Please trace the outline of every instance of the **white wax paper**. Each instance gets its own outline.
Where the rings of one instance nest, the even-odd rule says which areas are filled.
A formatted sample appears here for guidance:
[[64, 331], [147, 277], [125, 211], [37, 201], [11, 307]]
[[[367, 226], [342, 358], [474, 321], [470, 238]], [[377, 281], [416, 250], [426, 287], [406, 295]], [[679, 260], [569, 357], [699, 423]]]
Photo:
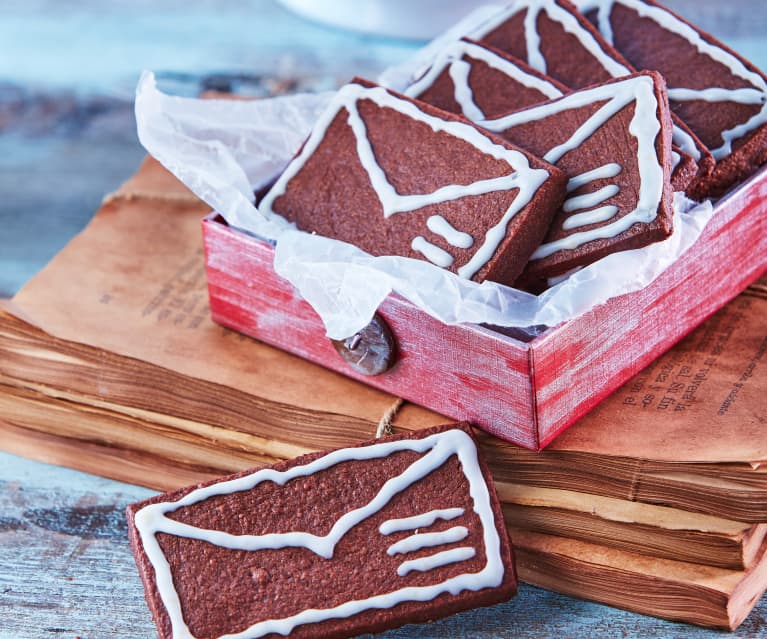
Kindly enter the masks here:
[[478, 285], [424, 261], [392, 256], [376, 258], [346, 243], [298, 231], [278, 215], [265, 216], [253, 205], [253, 191], [273, 179], [301, 146], [317, 116], [328, 102], [329, 94], [303, 94], [255, 101], [203, 100], [167, 96], [157, 89], [152, 73], [144, 73], [137, 88], [136, 111], [139, 138], [147, 150], [203, 200], [222, 215], [230, 225], [276, 243], [274, 270], [292, 283], [323, 319], [328, 336], [338, 340], [352, 335], [367, 325], [378, 306], [391, 293], [396, 293], [446, 324], [483, 323], [509, 327], [557, 324], [577, 316], [615, 296], [646, 287], [695, 242], [714, 211], [709, 202], [697, 206], [677, 193], [673, 235], [668, 239], [645, 248], [612, 255], [578, 271], [538, 297], [490, 281]]

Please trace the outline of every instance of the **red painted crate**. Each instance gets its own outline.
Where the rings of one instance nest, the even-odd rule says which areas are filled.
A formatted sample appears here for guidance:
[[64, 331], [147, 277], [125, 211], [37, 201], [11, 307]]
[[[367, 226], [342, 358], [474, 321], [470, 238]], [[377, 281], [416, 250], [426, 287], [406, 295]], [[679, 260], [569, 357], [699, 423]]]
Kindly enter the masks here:
[[767, 269], [767, 168], [716, 203], [714, 215], [699, 240], [681, 258], [645, 289], [617, 297], [577, 318], [550, 329], [527, 342], [478, 325], [446, 326], [397, 296], [389, 296], [378, 310], [393, 332], [397, 345], [397, 362], [385, 373], [370, 377], [356, 372], [341, 358], [326, 335], [320, 318], [289, 283], [272, 272], [273, 250], [269, 244], [228, 227], [215, 213], [204, 219], [203, 230], [211, 311], [214, 321], [349, 376], [459, 420], [466, 420], [501, 438], [531, 449], [543, 448], [572, 423], [733, 298]]

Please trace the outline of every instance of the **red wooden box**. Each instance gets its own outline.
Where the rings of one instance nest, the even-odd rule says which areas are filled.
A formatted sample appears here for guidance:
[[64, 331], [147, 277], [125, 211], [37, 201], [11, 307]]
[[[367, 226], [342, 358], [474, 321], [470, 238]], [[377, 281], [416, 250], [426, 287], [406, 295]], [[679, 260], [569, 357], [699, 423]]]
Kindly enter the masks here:
[[213, 213], [202, 222], [211, 310], [216, 322], [459, 420], [467, 420], [493, 434], [527, 448], [541, 449], [571, 424], [726, 303], [767, 270], [767, 168], [716, 203], [714, 215], [699, 240], [680, 259], [645, 289], [613, 299], [577, 318], [550, 329], [526, 342], [478, 325], [446, 326], [397, 296], [389, 296], [378, 311], [393, 331], [397, 344], [397, 361], [387, 372], [371, 377], [356, 372], [341, 358], [326, 335], [320, 319], [293, 287], [272, 271], [273, 249], [269, 244], [232, 229]]

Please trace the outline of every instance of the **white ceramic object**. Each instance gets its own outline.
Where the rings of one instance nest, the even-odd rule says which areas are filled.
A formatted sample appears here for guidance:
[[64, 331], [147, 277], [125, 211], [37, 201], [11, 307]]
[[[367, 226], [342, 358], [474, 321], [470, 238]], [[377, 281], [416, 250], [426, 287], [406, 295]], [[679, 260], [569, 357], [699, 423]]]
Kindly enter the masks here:
[[423, 40], [431, 39], [444, 31], [480, 4], [475, 0], [280, 0], [283, 5], [306, 18], [337, 27], [384, 36]]

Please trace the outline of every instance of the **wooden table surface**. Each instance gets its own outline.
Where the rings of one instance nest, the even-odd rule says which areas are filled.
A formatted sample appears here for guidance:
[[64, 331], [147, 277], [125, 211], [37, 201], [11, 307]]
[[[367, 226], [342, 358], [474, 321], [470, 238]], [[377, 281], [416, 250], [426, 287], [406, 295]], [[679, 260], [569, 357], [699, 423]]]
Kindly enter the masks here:
[[[206, 88], [232, 88], [257, 94], [283, 89], [332, 87], [355, 73], [374, 77], [379, 70], [413, 52], [415, 44], [332, 30], [302, 21], [270, 1], [166, 0], [162, 3], [33, 0], [3, 6], [0, 22], [0, 277], [0, 296], [10, 296], [88, 222], [103, 196], [133, 172], [143, 154], [134, 135], [131, 94], [141, 68], [156, 70], [165, 89], [190, 95]], [[124, 506], [152, 494], [145, 489], [0, 453], [0, 639], [151, 638], [155, 633], [127, 542]], [[721, 637], [722, 633], [636, 615], [523, 585], [517, 597], [507, 604], [466, 613], [429, 625], [408, 627], [382, 635], [390, 638], [485, 637], [687, 637], [697, 639]], [[767, 8], [762, 0], [698, 1], [678, 0], [669, 4], [713, 31], [767, 69]], [[767, 601], [762, 601], [734, 637], [767, 637]]]

